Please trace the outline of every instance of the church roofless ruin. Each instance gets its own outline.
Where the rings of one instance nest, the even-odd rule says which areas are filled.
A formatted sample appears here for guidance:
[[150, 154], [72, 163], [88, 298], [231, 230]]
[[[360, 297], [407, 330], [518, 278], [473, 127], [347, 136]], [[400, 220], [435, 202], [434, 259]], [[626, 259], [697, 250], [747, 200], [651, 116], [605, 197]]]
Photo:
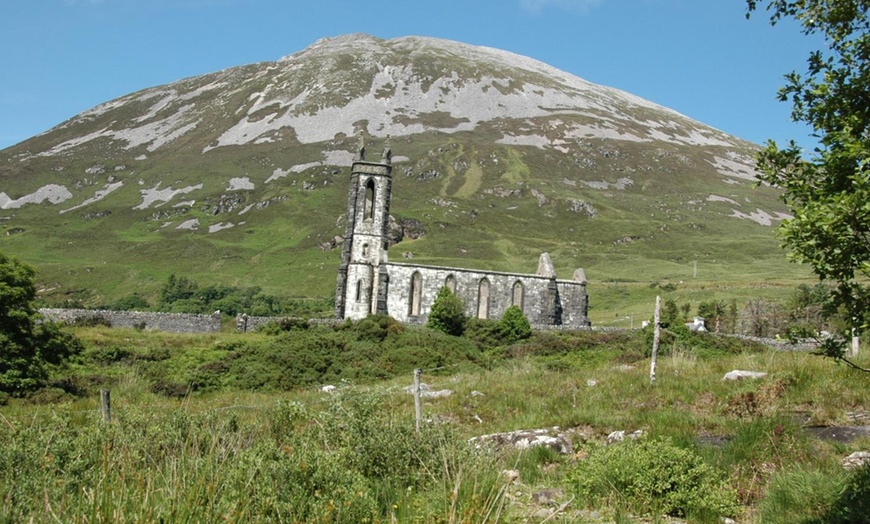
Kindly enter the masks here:
[[387, 145], [379, 162], [365, 161], [365, 146], [361, 142], [358, 153], [352, 165], [347, 202], [347, 221], [336, 288], [336, 316], [340, 318], [361, 319], [373, 313], [386, 314], [402, 322], [417, 323], [426, 321], [437, 292], [445, 285], [464, 302], [466, 315], [470, 317], [499, 319], [510, 305], [518, 305], [533, 325], [557, 325], [579, 328], [590, 326], [587, 315], [588, 299], [585, 276], [582, 269], [575, 270], [572, 280], [558, 280], [548, 253], [541, 254], [536, 274], [525, 274], [388, 262], [388, 229], [392, 184], [391, 150]]

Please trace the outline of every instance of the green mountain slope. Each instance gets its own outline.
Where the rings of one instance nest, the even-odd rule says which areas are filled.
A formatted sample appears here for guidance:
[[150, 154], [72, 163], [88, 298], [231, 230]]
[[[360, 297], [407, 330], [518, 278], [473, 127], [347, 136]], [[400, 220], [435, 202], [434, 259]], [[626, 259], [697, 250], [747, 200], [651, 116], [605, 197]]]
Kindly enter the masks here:
[[752, 155], [756, 146], [627, 93], [587, 82], [528, 58], [492, 49], [415, 36], [385, 41], [359, 34], [323, 40], [278, 61], [247, 65], [144, 90], [101, 105], [0, 153], [0, 249], [38, 266], [44, 297], [53, 301], [74, 295], [92, 303], [136, 291], [154, 295], [171, 272], [206, 284], [253, 285], [283, 296], [327, 296], [332, 292], [339, 258], [335, 237], [342, 234], [349, 166], [361, 132], [373, 157], [389, 136], [395, 163], [392, 214], [406, 233], [390, 251], [391, 258], [413, 257], [414, 262], [532, 272], [542, 251], [550, 252], [561, 278], [570, 278], [574, 267], [584, 267], [589, 277], [593, 321], [600, 314], [622, 311], [619, 294], [636, 303], [642, 292], [608, 289], [608, 282], [634, 282], [642, 290], [651, 282], [670, 280], [705, 289], [733, 289], [732, 296], [744, 296], [749, 289], [807, 278], [807, 272], [786, 262], [772, 231], [786, 211], [771, 188], [753, 186]]

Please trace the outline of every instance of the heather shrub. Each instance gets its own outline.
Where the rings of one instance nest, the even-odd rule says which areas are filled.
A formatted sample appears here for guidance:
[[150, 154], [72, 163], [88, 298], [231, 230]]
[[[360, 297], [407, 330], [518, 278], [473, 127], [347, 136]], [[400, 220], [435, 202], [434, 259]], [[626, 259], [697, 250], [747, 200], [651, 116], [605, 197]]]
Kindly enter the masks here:
[[580, 499], [589, 506], [607, 502], [625, 506], [634, 513], [648, 515], [666, 515], [711, 519], [716, 516], [733, 514], [738, 506], [736, 493], [730, 488], [723, 474], [712, 468], [691, 450], [678, 447], [666, 439], [641, 439], [593, 449], [586, 460], [579, 462], [569, 474], [569, 481]]
[[498, 330], [506, 342], [511, 343], [530, 338], [532, 334], [532, 330], [529, 322], [518, 306], [512, 305], [507, 309], [502, 317], [498, 322]]
[[451, 335], [458, 336], [462, 335], [465, 328], [466, 320], [464, 312], [464, 306], [460, 298], [455, 295], [450, 289], [445, 286], [440, 289], [434, 301], [428, 318], [427, 325], [429, 328], [438, 330]]

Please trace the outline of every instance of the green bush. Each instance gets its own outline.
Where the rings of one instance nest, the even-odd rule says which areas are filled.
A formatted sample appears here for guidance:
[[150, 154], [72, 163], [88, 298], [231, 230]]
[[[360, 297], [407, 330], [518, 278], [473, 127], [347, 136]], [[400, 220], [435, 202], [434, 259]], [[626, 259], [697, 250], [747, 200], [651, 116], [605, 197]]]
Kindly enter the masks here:
[[303, 331], [309, 329], [310, 325], [307, 319], [303, 319], [287, 317], [273, 321], [270, 321], [256, 330], [260, 332], [271, 335], [275, 335], [289, 331]]
[[499, 328], [498, 322], [490, 319], [469, 318], [466, 322], [463, 337], [473, 341], [480, 349], [490, 349], [504, 345], [505, 341]]
[[720, 515], [732, 515], [738, 505], [736, 493], [729, 487], [723, 475], [705, 463], [693, 451], [675, 446], [669, 439], [641, 439], [594, 449], [586, 460], [579, 463], [568, 475], [569, 481], [580, 498], [590, 507], [605, 502], [616, 503], [638, 514], [653, 515], [664, 514], [681, 517], [709, 518]]
[[395, 334], [400, 333], [404, 330], [404, 326], [399, 322], [388, 315], [380, 314], [371, 315], [361, 320], [353, 325], [353, 331], [359, 339], [377, 342], [383, 341], [389, 334]]
[[529, 322], [518, 306], [512, 305], [506, 311], [498, 323], [498, 328], [502, 336], [507, 343], [512, 343], [530, 338], [532, 334], [532, 330]]
[[463, 303], [450, 289], [445, 286], [440, 289], [434, 301], [428, 318], [427, 325], [429, 328], [438, 330], [450, 335], [461, 336], [465, 328], [466, 320]]
[[870, 466], [865, 465], [851, 472], [846, 482], [845, 488], [840, 495], [834, 502], [832, 510], [823, 522], [835, 524], [853, 524], [866, 523], [870, 515]]
[[110, 364], [130, 361], [133, 357], [133, 353], [128, 349], [115, 345], [108, 346], [99, 346], [90, 348], [84, 352], [83, 356], [88, 360], [96, 364], [105, 366]]

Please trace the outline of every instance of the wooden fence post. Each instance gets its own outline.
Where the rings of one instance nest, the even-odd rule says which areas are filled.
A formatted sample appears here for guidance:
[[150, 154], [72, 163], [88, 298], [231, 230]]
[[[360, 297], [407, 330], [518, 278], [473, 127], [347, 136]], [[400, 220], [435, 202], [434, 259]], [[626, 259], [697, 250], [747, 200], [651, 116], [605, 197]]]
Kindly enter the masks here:
[[413, 389], [414, 393], [415, 415], [415, 428], [416, 432], [420, 432], [422, 417], [421, 396], [420, 385], [421, 387], [420, 378], [422, 373], [422, 369], [414, 369], [414, 376]]
[[654, 335], [651, 359], [650, 376], [650, 384], [654, 384], [656, 379], [656, 369], [657, 353], [660, 340], [660, 319], [661, 301], [660, 296], [656, 296], [656, 303], [654, 315]]
[[110, 391], [107, 389], [101, 389], [100, 392], [101, 407], [102, 419], [103, 423], [110, 423], [111, 421]]

